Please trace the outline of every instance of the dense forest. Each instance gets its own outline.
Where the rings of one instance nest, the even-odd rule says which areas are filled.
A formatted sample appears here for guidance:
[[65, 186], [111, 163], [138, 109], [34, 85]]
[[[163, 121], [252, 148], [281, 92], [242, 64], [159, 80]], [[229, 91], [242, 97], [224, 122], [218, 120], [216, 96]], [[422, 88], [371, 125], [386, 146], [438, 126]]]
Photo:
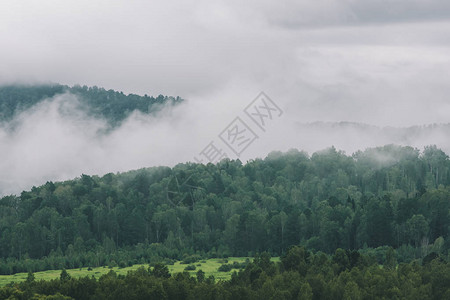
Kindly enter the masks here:
[[192, 257], [252, 256], [265, 250], [273, 256], [282, 256], [291, 245], [302, 245], [308, 250], [334, 254], [336, 249], [355, 250], [374, 259], [379, 263], [385, 263], [388, 252], [393, 250], [397, 262], [410, 262], [431, 255], [448, 259], [450, 217], [450, 160], [444, 152], [433, 146], [426, 147], [422, 152], [414, 148], [389, 145], [349, 155], [332, 148], [309, 155], [294, 149], [286, 153], [273, 152], [264, 159], [255, 159], [244, 164], [237, 160], [224, 160], [215, 165], [190, 163], [180, 164], [174, 167], [154, 167], [118, 174], [107, 174], [102, 177], [83, 175], [76, 179], [63, 182], [50, 182], [17, 195], [6, 196], [0, 199], [0, 274], [7, 274], [26, 271], [108, 265], [126, 266], [137, 263], [150, 263], [172, 259], [184, 259]]
[[343, 299], [347, 300], [398, 299], [434, 299], [438, 300], [450, 299], [450, 265], [439, 259], [424, 259], [422, 264], [415, 262], [397, 264], [392, 251], [385, 265], [381, 267], [368, 256], [360, 254], [356, 251], [346, 251], [338, 248], [331, 257], [321, 253], [312, 253], [301, 247], [293, 246], [281, 258], [281, 262], [275, 263], [270, 260], [270, 255], [266, 253], [257, 254], [252, 263], [248, 264], [244, 270], [233, 273], [231, 280], [215, 282], [214, 276], [206, 277], [202, 270], [198, 270], [195, 277], [186, 272], [170, 274], [167, 267], [160, 263], [148, 268], [142, 267], [125, 275], [118, 275], [112, 270], [98, 280], [93, 277], [72, 278], [66, 270], [62, 270], [60, 278], [47, 281], [36, 281], [32, 272], [28, 272], [27, 280], [19, 284], [12, 283], [0, 289], [0, 299], [78, 299], [82, 300], [95, 299], [129, 299], [186, 300], [216, 299], [251, 300], [267, 299], [282, 300]]
[[149, 113], [159, 110], [161, 104], [176, 104], [183, 100], [178, 97], [171, 97], [160, 95], [155, 98], [147, 95], [141, 96], [134, 94], [125, 95], [124, 93], [97, 87], [91, 87], [76, 85], [72, 87], [58, 84], [47, 84], [43, 85], [6, 85], [0, 86], [0, 121], [10, 121], [19, 113], [28, 109], [41, 102], [58, 95], [69, 94], [74, 95], [79, 102], [80, 108], [85, 110], [90, 115], [103, 118], [108, 121], [109, 125], [114, 127], [118, 125], [132, 112], [137, 110], [143, 113]]

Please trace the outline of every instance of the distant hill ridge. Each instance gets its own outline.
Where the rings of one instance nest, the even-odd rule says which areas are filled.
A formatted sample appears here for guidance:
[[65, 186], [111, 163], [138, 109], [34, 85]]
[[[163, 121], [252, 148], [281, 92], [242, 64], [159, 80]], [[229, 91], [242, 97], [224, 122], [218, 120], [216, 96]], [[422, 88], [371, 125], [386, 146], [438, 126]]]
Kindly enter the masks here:
[[378, 126], [364, 123], [344, 121], [337, 122], [333, 122], [315, 121], [316, 122], [301, 123], [297, 123], [300, 127], [321, 128], [344, 128], [365, 129], [363, 130], [369, 129], [379, 131], [394, 130], [401, 131], [405, 131], [420, 130], [420, 131], [440, 128], [450, 130], [450, 123], [438, 123], [418, 125], [406, 126], [396, 127], [398, 126]]
[[[379, 145], [394, 144], [398, 144], [412, 146], [418, 148], [422, 148], [427, 145], [435, 144], [446, 152], [450, 152], [450, 123], [419, 125], [414, 125], [406, 127], [397, 127], [391, 126], [381, 127], [364, 123], [346, 122], [324, 122], [298, 123], [296, 125], [297, 134], [302, 137], [303, 146], [309, 143], [317, 143], [318, 140], [323, 142], [322, 148], [332, 144], [341, 149], [345, 149], [351, 153], [356, 150]], [[351, 148], [349, 145], [355, 145]]]
[[75, 95], [84, 107], [87, 107], [88, 113], [97, 117], [102, 117], [106, 119], [110, 125], [114, 127], [120, 124], [132, 112], [137, 110], [145, 114], [158, 111], [164, 104], [175, 105], [183, 101], [180, 97], [165, 96], [161, 95], [155, 97], [146, 95], [142, 96], [131, 94], [126, 95], [122, 92], [112, 90], [108, 90], [95, 86], [91, 87], [78, 85], [70, 86], [58, 84], [46, 84], [34, 85], [16, 84], [14, 85], [6, 85], [0, 86], [0, 121], [10, 121], [19, 113], [30, 108], [39, 103], [50, 98], [67, 93]]

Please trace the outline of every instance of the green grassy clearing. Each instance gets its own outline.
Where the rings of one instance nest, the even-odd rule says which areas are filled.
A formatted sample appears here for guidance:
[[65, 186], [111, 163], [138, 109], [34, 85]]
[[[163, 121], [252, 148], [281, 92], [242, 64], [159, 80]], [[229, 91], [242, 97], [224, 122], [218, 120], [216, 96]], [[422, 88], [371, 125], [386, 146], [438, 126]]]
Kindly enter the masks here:
[[[202, 260], [192, 264], [196, 266], [196, 269], [192, 271], [187, 271], [194, 277], [196, 272], [201, 269], [205, 274], [206, 277], [213, 275], [216, 280], [230, 280], [232, 272], [239, 270], [234, 269], [229, 272], [219, 272], [218, 269], [221, 265], [225, 263], [225, 260], [221, 258], [212, 259]], [[139, 264], [129, 267], [122, 268], [116, 267], [110, 268], [106, 266], [94, 268], [89, 272], [87, 268], [75, 269], [68, 269], [67, 272], [73, 277], [79, 278], [78, 277], [92, 276], [98, 278], [112, 270], [118, 274], [122, 275], [126, 275], [128, 271], [135, 270], [141, 267], [148, 268], [149, 264]], [[20, 282], [26, 280], [27, 277], [27, 273], [17, 273], [12, 275], [0, 275], [0, 287], [4, 286], [12, 282]], [[35, 280], [49, 280], [59, 278], [61, 270], [49, 270], [34, 273]], [[180, 272], [183, 272], [187, 264], [180, 264], [180, 261], [178, 261], [172, 265], [168, 265], [169, 270], [172, 274]], [[244, 263], [247, 257], [228, 257], [228, 264], [233, 264], [233, 262]], [[272, 261], [279, 262], [279, 257], [274, 257]]]

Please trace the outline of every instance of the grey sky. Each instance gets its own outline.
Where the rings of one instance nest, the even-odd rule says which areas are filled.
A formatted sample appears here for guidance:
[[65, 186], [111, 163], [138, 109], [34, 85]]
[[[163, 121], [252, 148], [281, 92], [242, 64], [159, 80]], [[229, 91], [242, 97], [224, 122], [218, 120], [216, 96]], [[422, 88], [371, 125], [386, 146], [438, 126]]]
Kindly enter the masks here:
[[[303, 74], [310, 72], [323, 72], [321, 61], [327, 61], [331, 72], [348, 71], [363, 76], [381, 66], [386, 68], [407, 64], [415, 64], [448, 63], [448, 56], [450, 5], [448, 1], [374, 1], [203, 1], [15, 1], [1, 1], [0, 8], [0, 38], [2, 45], [0, 52], [0, 77], [1, 81], [20, 80], [53, 81], [71, 84], [77, 83], [102, 86], [137, 93], [193, 95], [216, 89], [241, 76], [264, 88], [280, 80], [298, 85], [304, 83]], [[345, 67], [336, 65], [340, 63], [338, 55], [348, 55]], [[303, 60], [307, 60], [306, 71]]]
[[[83, 172], [93, 174], [189, 160], [214, 138], [260, 91], [264, 91], [282, 107], [286, 114], [246, 154], [245, 159], [264, 155], [271, 150], [286, 150], [292, 147], [313, 151], [334, 144], [349, 152], [389, 141], [385, 139], [360, 138], [361, 133], [345, 134], [345, 139], [315, 132], [311, 135], [296, 128], [294, 124], [318, 121], [333, 122], [345, 121], [360, 122], [381, 126], [409, 126], [419, 124], [448, 123], [450, 119], [450, 2], [442, 0], [430, 1], [406, 0], [330, 1], [88, 1], [8, 1], [0, 1], [0, 83], [21, 82], [56, 82], [64, 84], [84, 84], [149, 95], [177, 95], [189, 100], [187, 104], [156, 119], [135, 115], [123, 126], [107, 137], [95, 137], [95, 129], [102, 126], [101, 121], [87, 119], [83, 125], [55, 113], [54, 105], [62, 105], [66, 100], [56, 99], [37, 110], [20, 115], [22, 126], [17, 135], [11, 136], [0, 130], [0, 154], [6, 158], [0, 165], [0, 189], [6, 189], [6, 180], [21, 188], [47, 180], [71, 178]], [[426, 142], [447, 146], [447, 136], [441, 132]], [[414, 146], [423, 147], [423, 142], [410, 142]], [[29, 149], [40, 149], [39, 155]]]

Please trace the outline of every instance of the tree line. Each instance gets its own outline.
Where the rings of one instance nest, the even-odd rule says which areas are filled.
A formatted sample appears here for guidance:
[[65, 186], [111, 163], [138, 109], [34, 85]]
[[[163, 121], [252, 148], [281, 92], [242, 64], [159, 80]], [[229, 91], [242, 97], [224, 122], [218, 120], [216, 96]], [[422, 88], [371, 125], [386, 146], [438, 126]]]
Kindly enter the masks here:
[[303, 245], [306, 249], [332, 254], [338, 248], [370, 253], [383, 263], [389, 246], [395, 249], [398, 262], [407, 262], [422, 258], [431, 253], [446, 256], [449, 248], [450, 206], [450, 161], [445, 153], [433, 146], [426, 147], [423, 152], [413, 148], [390, 145], [358, 152], [351, 156], [332, 148], [311, 155], [295, 150], [285, 153], [273, 152], [264, 159], [256, 159], [243, 164], [238, 160], [224, 160], [215, 165], [190, 163], [180, 164], [172, 168], [158, 167], [101, 176], [84, 176], [63, 182], [50, 182], [17, 195], [6, 196], [0, 199], [0, 274], [40, 270], [108, 265], [127, 265], [160, 261], [166, 259], [183, 259], [191, 254], [205, 257], [251, 256], [258, 252], [266, 251], [275, 256], [282, 255], [291, 245]]
[[174, 105], [184, 101], [179, 97], [173, 97], [160, 95], [156, 97], [146, 95], [142, 96], [131, 94], [126, 95], [122, 92], [100, 88], [96, 86], [90, 87], [77, 85], [71, 86], [56, 84], [44, 84], [42, 85], [6, 85], [0, 86], [0, 121], [6, 122], [10, 121], [18, 114], [48, 99], [58, 95], [69, 94], [76, 96], [79, 101], [80, 109], [84, 109], [88, 114], [98, 118], [104, 118], [112, 128], [117, 126], [134, 111], [139, 111], [146, 114], [157, 112], [164, 104]]
[[384, 266], [380, 266], [369, 257], [356, 251], [337, 249], [331, 257], [322, 252], [312, 253], [301, 247], [295, 246], [288, 249], [279, 263], [272, 262], [268, 253], [264, 252], [255, 256], [254, 260], [241, 271], [233, 273], [231, 280], [216, 282], [213, 276], [207, 278], [201, 269], [192, 277], [187, 272], [170, 274], [167, 267], [161, 264], [156, 264], [147, 269], [143, 267], [126, 275], [117, 275], [113, 270], [97, 279], [93, 275], [74, 279], [65, 269], [61, 273], [60, 278], [48, 281], [34, 279], [34, 275], [30, 272], [26, 281], [19, 283], [12, 283], [0, 289], [0, 299], [109, 299], [181, 299], [231, 299], [235, 300], [268, 299], [284, 300], [293, 299], [309, 300], [316, 299], [367, 299], [434, 299], [438, 300], [450, 298], [450, 265], [438, 257], [421, 262], [401, 263], [397, 266], [392, 257]]

